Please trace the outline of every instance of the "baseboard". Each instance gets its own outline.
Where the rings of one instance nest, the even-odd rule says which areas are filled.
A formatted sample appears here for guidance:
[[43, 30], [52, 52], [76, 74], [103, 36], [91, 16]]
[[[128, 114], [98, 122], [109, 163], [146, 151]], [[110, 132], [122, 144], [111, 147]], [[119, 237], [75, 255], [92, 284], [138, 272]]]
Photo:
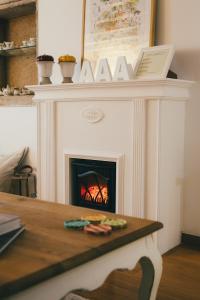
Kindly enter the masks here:
[[200, 236], [195, 236], [190, 234], [182, 233], [182, 236], [181, 240], [182, 244], [194, 247], [200, 249]]
[[90, 300], [88, 299], [87, 299], [73, 293], [71, 293], [69, 294], [63, 298], [61, 299], [64, 300]]

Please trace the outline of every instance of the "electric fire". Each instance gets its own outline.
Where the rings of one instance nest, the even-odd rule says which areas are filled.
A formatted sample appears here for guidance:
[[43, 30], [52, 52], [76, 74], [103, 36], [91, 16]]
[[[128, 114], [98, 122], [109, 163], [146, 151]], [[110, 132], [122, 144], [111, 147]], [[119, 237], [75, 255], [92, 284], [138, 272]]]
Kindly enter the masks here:
[[116, 192], [116, 163], [112, 162], [92, 160], [78, 159], [71, 159], [71, 170], [72, 200], [72, 204], [84, 207], [87, 207], [107, 211], [115, 212]]

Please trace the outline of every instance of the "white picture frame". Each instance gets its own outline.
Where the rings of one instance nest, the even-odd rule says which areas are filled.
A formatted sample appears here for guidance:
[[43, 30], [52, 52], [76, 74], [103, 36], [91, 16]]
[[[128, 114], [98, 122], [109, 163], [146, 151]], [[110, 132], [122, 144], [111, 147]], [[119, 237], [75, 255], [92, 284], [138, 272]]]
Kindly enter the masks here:
[[163, 46], [158, 46], [145, 48], [141, 49], [139, 56], [134, 68], [133, 75], [134, 79], [162, 79], [166, 78], [174, 55], [175, 50], [173, 45], [161, 45]]

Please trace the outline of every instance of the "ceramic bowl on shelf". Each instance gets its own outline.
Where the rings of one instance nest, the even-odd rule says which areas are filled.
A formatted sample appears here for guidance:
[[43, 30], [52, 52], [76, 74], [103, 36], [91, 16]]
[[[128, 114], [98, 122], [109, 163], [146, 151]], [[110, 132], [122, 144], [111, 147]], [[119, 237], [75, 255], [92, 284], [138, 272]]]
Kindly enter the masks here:
[[13, 94], [13, 88], [8, 85], [7, 84], [6, 88], [2, 88], [3, 95], [6, 96], [12, 96]]
[[27, 47], [28, 45], [27, 41], [25, 40], [23, 40], [21, 45], [19, 46], [23, 48], [23, 47]]
[[20, 89], [18, 88], [14, 88], [13, 95], [16, 96], [20, 95]]
[[3, 50], [8, 50], [14, 48], [14, 42], [13, 41], [9, 42], [5, 41], [7, 42], [2, 43], [5, 44], [3, 46]]
[[36, 46], [36, 38], [31, 37], [27, 42], [27, 45], [30, 47]]

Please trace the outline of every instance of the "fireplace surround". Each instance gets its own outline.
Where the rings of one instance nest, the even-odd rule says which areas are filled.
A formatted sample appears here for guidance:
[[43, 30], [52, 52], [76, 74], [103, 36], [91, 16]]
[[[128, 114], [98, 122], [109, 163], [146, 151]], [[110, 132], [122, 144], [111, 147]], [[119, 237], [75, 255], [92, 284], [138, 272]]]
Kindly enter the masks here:
[[[74, 152], [64, 152], [64, 181], [65, 179], [64, 188], [64, 195], [65, 203], [75, 205], [85, 206], [89, 208], [103, 210], [101, 211], [119, 212], [123, 211], [123, 184], [124, 162], [124, 156], [119, 154], [105, 155], [105, 153], [89, 152], [85, 153], [72, 151]], [[80, 195], [80, 190], [81, 189], [77, 190], [77, 185], [75, 188], [75, 181], [78, 181], [78, 179], [72, 178], [76, 175], [77, 169], [73, 171], [72, 169], [72, 165], [77, 163], [79, 165], [84, 165], [81, 169], [80, 176], [84, 173], [90, 172], [94, 172], [98, 173], [107, 179], [109, 179], [108, 183], [108, 193], [110, 200], [109, 205], [102, 206], [97, 204], [88, 203], [85, 205], [81, 205], [79, 202], [80, 198], [77, 200], [76, 196]], [[76, 192], [72, 190], [76, 188]], [[76, 182], [78, 184], [80, 182]]]
[[165, 228], [158, 235], [158, 244], [162, 254], [180, 243], [181, 227], [181, 216], [182, 194], [184, 174], [184, 137], [185, 101], [189, 99], [191, 82], [187, 81], [171, 79], [163, 79], [161, 80], [141, 80], [114, 82], [33, 86], [29, 88], [35, 92], [34, 100], [37, 104], [38, 118], [38, 189], [40, 198], [61, 203], [71, 204], [72, 194], [70, 186], [71, 175], [70, 170], [70, 163], [72, 159], [109, 161], [116, 163], [116, 202], [115, 213], [144, 217], [163, 222]]

